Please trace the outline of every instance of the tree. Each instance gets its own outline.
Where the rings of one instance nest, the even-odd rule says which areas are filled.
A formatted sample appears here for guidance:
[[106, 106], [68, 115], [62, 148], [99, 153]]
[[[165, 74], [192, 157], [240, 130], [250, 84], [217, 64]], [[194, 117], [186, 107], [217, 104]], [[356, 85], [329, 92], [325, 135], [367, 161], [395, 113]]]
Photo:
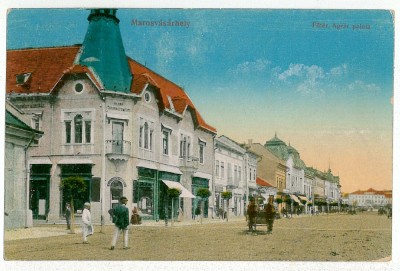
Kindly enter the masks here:
[[171, 200], [171, 226], [173, 226], [174, 218], [174, 200], [180, 196], [181, 192], [182, 191], [176, 188], [168, 188], [167, 192], [168, 196]]
[[197, 190], [196, 196], [200, 197], [201, 199], [201, 225], [202, 223], [202, 219], [204, 215], [204, 206], [206, 199], [208, 199], [211, 195], [211, 193], [208, 188], [201, 188]]
[[62, 179], [60, 185], [60, 189], [62, 190], [65, 200], [70, 202], [71, 210], [71, 227], [70, 231], [71, 233], [75, 233], [74, 226], [74, 199], [76, 199], [83, 198], [87, 188], [85, 182], [83, 178], [79, 176], [73, 176]]
[[223, 199], [227, 202], [227, 214], [226, 218], [228, 222], [229, 210], [229, 201], [232, 197], [232, 192], [228, 191], [224, 191], [226, 192], [222, 192], [221, 195]]

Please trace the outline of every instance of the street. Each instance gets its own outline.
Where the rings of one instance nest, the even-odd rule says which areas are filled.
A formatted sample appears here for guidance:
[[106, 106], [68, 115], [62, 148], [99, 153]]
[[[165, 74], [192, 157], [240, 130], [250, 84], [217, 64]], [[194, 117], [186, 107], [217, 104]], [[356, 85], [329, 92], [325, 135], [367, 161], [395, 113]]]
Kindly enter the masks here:
[[[104, 226], [101, 234], [99, 225], [95, 229], [95, 234], [89, 237], [89, 244], [82, 244], [82, 238], [80, 233], [38, 238], [4, 241], [5, 260], [96, 260], [185, 261], [189, 260], [226, 261], [240, 260], [261, 261], [374, 261], [383, 259], [391, 256], [391, 220], [374, 212], [354, 215], [344, 214], [336, 214], [296, 217], [289, 219], [285, 218], [276, 220], [272, 234], [266, 234], [266, 226], [259, 226], [255, 233], [248, 232], [245, 219], [236, 218], [226, 222], [219, 220], [204, 220], [203, 225], [196, 221], [194, 225], [183, 225], [177, 222], [172, 226], [154, 225], [150, 223], [138, 226], [131, 226], [129, 240], [130, 250], [122, 250], [122, 237], [120, 236], [115, 250], [109, 250], [112, 234], [113, 226]], [[46, 225], [41, 227], [49, 227], [56, 228], [61, 231], [65, 229], [65, 225]]]

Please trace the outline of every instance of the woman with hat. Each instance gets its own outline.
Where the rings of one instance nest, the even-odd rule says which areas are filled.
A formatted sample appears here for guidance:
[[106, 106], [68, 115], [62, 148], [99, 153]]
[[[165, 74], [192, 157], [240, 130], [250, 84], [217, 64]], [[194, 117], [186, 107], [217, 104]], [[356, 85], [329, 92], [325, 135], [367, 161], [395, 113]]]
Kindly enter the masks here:
[[93, 234], [93, 227], [91, 219], [90, 208], [90, 203], [86, 202], [84, 205], [84, 209], [82, 213], [82, 228], [83, 242], [84, 244], [88, 244], [87, 238], [88, 236]]

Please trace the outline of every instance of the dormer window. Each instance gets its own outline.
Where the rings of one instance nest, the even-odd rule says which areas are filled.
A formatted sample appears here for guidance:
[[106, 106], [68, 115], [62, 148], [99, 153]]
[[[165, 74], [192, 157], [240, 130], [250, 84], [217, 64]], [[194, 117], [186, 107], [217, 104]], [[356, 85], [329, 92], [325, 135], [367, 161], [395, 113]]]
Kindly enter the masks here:
[[18, 74], [16, 77], [16, 83], [19, 85], [24, 85], [29, 79], [31, 75], [31, 73], [24, 73], [22, 74]]

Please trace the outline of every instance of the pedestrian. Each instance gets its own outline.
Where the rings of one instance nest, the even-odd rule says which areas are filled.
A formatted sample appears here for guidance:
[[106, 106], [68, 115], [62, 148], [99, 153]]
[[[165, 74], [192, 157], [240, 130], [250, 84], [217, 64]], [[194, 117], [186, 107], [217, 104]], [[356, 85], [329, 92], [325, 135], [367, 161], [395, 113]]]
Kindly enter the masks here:
[[179, 208], [178, 213], [178, 222], [182, 222], [183, 220], [183, 212], [182, 208]]
[[84, 244], [88, 244], [88, 242], [87, 237], [93, 234], [93, 225], [91, 219], [90, 207], [90, 203], [86, 202], [85, 204], [84, 202], [84, 209], [82, 213], [82, 228], [83, 242]]
[[132, 211], [131, 220], [131, 224], [136, 225], [142, 224], [141, 223], [141, 218], [139, 214], [139, 212], [136, 206], [135, 206]]
[[283, 207], [281, 211], [283, 217], [287, 217], [287, 213], [285, 207]]
[[255, 225], [256, 215], [257, 215], [257, 211], [255, 203], [255, 199], [253, 198], [251, 198], [247, 210], [248, 219], [248, 223], [249, 231], [253, 231]]
[[265, 214], [267, 226], [267, 234], [272, 234], [272, 230], [275, 216], [275, 208], [273, 203], [274, 199], [273, 195], [272, 197], [271, 195], [268, 200], [268, 202], [264, 207]]
[[129, 217], [129, 210], [126, 206], [128, 199], [124, 196], [120, 198], [120, 204], [114, 207], [112, 212], [113, 216], [113, 222], [115, 225], [114, 232], [111, 244], [111, 250], [114, 250], [120, 231], [122, 231], [124, 240], [124, 244], [123, 249], [129, 249], [128, 242], [128, 238], [129, 222], [130, 224]]
[[66, 204], [65, 215], [67, 226], [67, 230], [70, 230], [71, 214], [71, 207], [69, 203]]

